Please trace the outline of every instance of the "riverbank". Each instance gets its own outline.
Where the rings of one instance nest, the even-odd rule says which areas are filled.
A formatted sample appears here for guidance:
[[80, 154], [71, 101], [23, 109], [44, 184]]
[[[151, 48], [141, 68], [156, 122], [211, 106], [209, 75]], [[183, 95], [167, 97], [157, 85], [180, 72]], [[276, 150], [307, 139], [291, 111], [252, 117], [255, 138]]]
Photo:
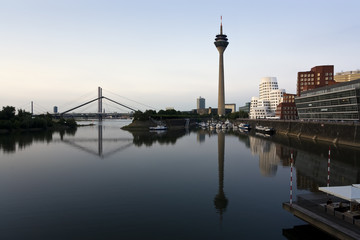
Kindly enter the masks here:
[[292, 137], [311, 140], [316, 141], [322, 141], [334, 144], [345, 145], [355, 147], [360, 147], [360, 125], [355, 123], [342, 123], [320, 122], [311, 122], [293, 121], [275, 120], [243, 119], [241, 120], [237, 120], [238, 123], [243, 122], [247, 123], [254, 127], [254, 126], [259, 125], [272, 127], [276, 130], [276, 134], [280, 134]]

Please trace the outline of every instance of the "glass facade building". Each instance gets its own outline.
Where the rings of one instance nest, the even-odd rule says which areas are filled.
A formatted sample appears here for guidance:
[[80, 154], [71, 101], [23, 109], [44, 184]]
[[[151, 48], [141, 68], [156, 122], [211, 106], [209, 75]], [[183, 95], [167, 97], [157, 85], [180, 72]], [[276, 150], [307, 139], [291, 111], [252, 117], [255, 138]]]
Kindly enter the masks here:
[[360, 93], [360, 79], [356, 80], [337, 84], [303, 92], [300, 97], [296, 97], [295, 101], [298, 113], [299, 119], [304, 120], [318, 120], [349, 121], [359, 121]]

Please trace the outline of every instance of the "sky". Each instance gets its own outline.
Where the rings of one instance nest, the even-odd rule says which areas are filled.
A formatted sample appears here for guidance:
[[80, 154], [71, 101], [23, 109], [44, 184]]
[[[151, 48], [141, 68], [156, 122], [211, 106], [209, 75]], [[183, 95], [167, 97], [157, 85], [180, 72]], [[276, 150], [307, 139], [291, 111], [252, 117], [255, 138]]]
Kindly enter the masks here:
[[[296, 79], [298, 71], [309, 71], [312, 67], [320, 65], [334, 65], [334, 73], [360, 69], [360, 22], [358, 17], [360, 0], [216, 0], [135, 0], [129, 1], [101, 0], [0, 0], [0, 81], [1, 85], [0, 106], [12, 106], [30, 111], [30, 104], [33, 100], [35, 113], [52, 112], [55, 105], [62, 112], [97, 97], [97, 88], [102, 87], [104, 96], [142, 111], [152, 108], [156, 110], [172, 107], [177, 110], [186, 111], [196, 108], [196, 99], [200, 96], [206, 99], [206, 107], [217, 108], [219, 54], [213, 43], [220, 26], [220, 15], [223, 20], [223, 32], [228, 36], [229, 44], [224, 54], [225, 88], [225, 102], [242, 106], [254, 96], [259, 96], [258, 87], [262, 77], [277, 77], [279, 88], [283, 88], [289, 93], [296, 93]], [[105, 100], [103, 104], [107, 112], [129, 112], [127, 108], [119, 108]], [[97, 104], [91, 104], [78, 112], [96, 112]]]

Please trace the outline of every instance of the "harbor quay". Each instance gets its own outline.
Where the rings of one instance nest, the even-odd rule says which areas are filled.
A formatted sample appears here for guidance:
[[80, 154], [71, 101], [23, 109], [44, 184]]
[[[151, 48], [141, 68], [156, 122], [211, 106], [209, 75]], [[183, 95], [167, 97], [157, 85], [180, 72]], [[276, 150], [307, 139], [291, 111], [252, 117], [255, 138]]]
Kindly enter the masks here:
[[322, 193], [312, 193], [308, 194], [297, 195], [297, 202], [286, 202], [282, 204], [283, 209], [291, 213], [295, 216], [301, 219], [315, 227], [338, 239], [360, 239], [360, 219], [357, 219], [351, 215], [351, 212], [346, 212], [338, 211], [339, 207], [336, 208], [332, 206], [338, 205], [344, 201], [343, 199], [331, 196], [332, 203], [328, 205], [329, 195]]
[[360, 124], [353, 122], [317, 122], [309, 121], [287, 120], [275, 120], [253, 119], [243, 119], [239, 120], [236, 120], [236, 122], [242, 122], [250, 124], [252, 127], [258, 125], [267, 126], [275, 129], [277, 135], [278, 134], [285, 135], [289, 137], [293, 137], [303, 139], [308, 139], [313, 141], [317, 141], [326, 142], [337, 145], [343, 145], [355, 147], [360, 147]]

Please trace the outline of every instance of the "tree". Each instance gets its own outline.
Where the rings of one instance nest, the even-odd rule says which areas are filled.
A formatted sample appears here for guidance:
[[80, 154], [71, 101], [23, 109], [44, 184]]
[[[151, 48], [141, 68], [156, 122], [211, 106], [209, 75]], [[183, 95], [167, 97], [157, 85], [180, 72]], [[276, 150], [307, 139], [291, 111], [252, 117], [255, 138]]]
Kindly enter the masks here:
[[249, 116], [247, 112], [243, 111], [239, 111], [239, 118], [249, 118]]
[[15, 116], [15, 107], [10, 106], [6, 106], [5, 108], [4, 106], [2, 111], [0, 111], [0, 120], [10, 120], [14, 118]]
[[17, 116], [19, 120], [23, 120], [24, 119], [29, 118], [31, 117], [31, 113], [24, 111], [26, 110], [19, 109], [18, 112]]

